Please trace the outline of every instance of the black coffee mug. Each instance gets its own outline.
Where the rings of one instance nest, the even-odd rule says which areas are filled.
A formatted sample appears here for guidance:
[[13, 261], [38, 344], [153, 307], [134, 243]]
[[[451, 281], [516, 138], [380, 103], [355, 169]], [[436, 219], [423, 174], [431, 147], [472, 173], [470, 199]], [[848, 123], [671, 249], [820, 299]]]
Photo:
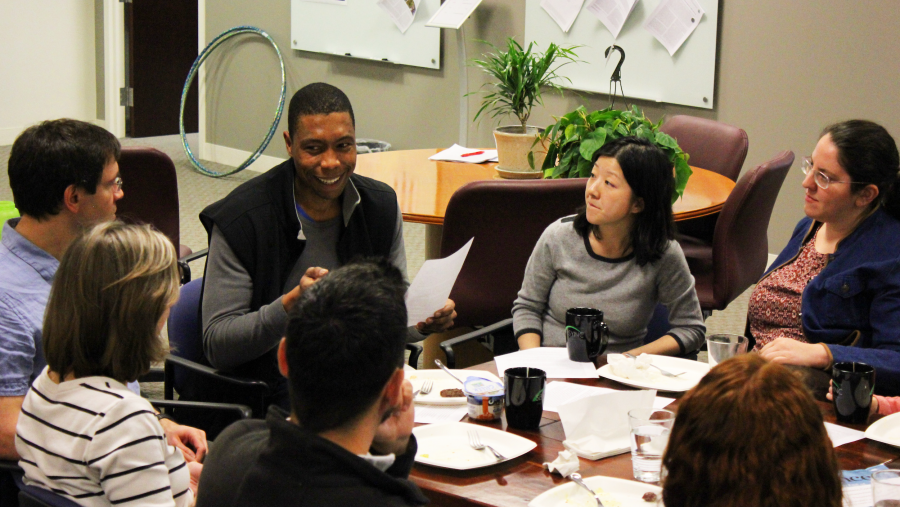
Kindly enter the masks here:
[[546, 373], [538, 368], [517, 367], [505, 370], [504, 375], [505, 397], [504, 401], [508, 426], [517, 429], [534, 429], [539, 426], [543, 410], [543, 397], [546, 384]]
[[861, 424], [867, 422], [872, 397], [875, 385], [875, 369], [867, 364], [855, 362], [836, 363], [832, 370], [832, 395], [837, 421], [842, 423]]
[[599, 310], [590, 308], [572, 308], [566, 311], [566, 344], [570, 360], [580, 362], [591, 362], [606, 349], [609, 339], [609, 328], [603, 321], [603, 312]]

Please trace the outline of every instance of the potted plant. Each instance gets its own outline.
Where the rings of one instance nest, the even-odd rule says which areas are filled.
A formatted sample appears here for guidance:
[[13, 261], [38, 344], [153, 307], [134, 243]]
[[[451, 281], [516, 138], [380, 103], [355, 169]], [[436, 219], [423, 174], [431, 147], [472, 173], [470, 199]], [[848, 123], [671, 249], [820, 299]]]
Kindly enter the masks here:
[[[493, 82], [485, 83], [482, 88], [486, 87], [481, 107], [475, 115], [475, 121], [483, 114], [491, 114], [492, 118], [509, 115], [515, 116], [520, 121], [518, 125], [498, 127], [493, 131], [498, 152], [498, 172], [504, 177], [540, 177], [540, 171], [535, 169], [535, 165], [529, 162], [535, 140], [540, 133], [540, 129], [526, 125], [534, 103], [542, 104], [542, 86], [562, 94], [562, 88], [553, 81], [560, 77], [555, 72], [563, 65], [577, 61], [572, 47], [562, 47], [552, 43], [544, 53], [535, 51], [533, 42], [525, 49], [512, 38], [508, 38], [506, 51], [502, 50], [485, 41], [495, 52], [485, 54], [483, 59], [472, 62], [494, 78]], [[539, 161], [544, 153], [539, 153]]]
[[659, 131], [662, 121], [655, 124], [645, 117], [641, 111], [634, 105], [631, 110], [620, 111], [608, 108], [590, 113], [582, 106], [577, 109], [559, 118], [556, 124], [546, 129], [541, 135], [540, 140], [548, 143], [546, 158], [540, 166], [545, 178], [588, 177], [591, 173], [593, 156], [607, 141], [632, 135], [646, 138], [664, 151], [674, 167], [676, 181], [674, 194], [672, 198], [673, 203], [682, 195], [692, 171], [688, 163], [688, 155], [678, 145], [676, 140], [664, 132]]

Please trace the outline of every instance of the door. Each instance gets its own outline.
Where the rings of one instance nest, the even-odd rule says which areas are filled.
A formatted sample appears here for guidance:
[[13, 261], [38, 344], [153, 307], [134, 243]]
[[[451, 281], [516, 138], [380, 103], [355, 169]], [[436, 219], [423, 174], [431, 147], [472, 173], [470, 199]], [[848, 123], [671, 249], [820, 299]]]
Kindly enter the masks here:
[[[126, 109], [126, 135], [130, 137], [144, 137], [179, 134], [179, 112], [182, 89], [189, 70], [198, 53], [198, 0], [140, 0], [125, 4], [126, 74], [126, 88], [130, 88], [132, 96], [127, 98], [129, 105]], [[196, 78], [186, 99], [184, 118], [185, 131], [191, 133], [198, 132], [198, 98]]]

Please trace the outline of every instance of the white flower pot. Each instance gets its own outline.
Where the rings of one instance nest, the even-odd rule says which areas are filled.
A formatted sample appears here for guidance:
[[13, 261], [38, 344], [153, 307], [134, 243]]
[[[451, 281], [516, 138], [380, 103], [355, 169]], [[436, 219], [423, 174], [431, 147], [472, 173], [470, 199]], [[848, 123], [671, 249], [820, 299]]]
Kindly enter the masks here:
[[[535, 140], [542, 130], [536, 127], [528, 126], [526, 132], [522, 134], [520, 125], [497, 127], [493, 132], [498, 152], [498, 164], [496, 168], [502, 178], [517, 179], [542, 178], [541, 168], [547, 152], [546, 146], [540, 143], [534, 144]], [[534, 169], [531, 168], [528, 162], [528, 153], [534, 151]]]

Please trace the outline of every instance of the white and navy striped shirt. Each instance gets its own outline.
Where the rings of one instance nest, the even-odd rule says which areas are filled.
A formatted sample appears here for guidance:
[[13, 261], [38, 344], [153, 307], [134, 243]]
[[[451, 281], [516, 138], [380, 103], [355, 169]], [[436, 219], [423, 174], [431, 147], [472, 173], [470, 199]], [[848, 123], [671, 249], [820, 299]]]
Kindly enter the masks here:
[[190, 477], [181, 451], [167, 444], [166, 436], [149, 402], [130, 391], [124, 384], [107, 377], [85, 377], [57, 384], [50, 379], [46, 368], [35, 380], [25, 397], [16, 429], [16, 448], [21, 457], [20, 464], [25, 471], [25, 483], [49, 489], [84, 506], [190, 506], [193, 502], [193, 495], [189, 488]]

